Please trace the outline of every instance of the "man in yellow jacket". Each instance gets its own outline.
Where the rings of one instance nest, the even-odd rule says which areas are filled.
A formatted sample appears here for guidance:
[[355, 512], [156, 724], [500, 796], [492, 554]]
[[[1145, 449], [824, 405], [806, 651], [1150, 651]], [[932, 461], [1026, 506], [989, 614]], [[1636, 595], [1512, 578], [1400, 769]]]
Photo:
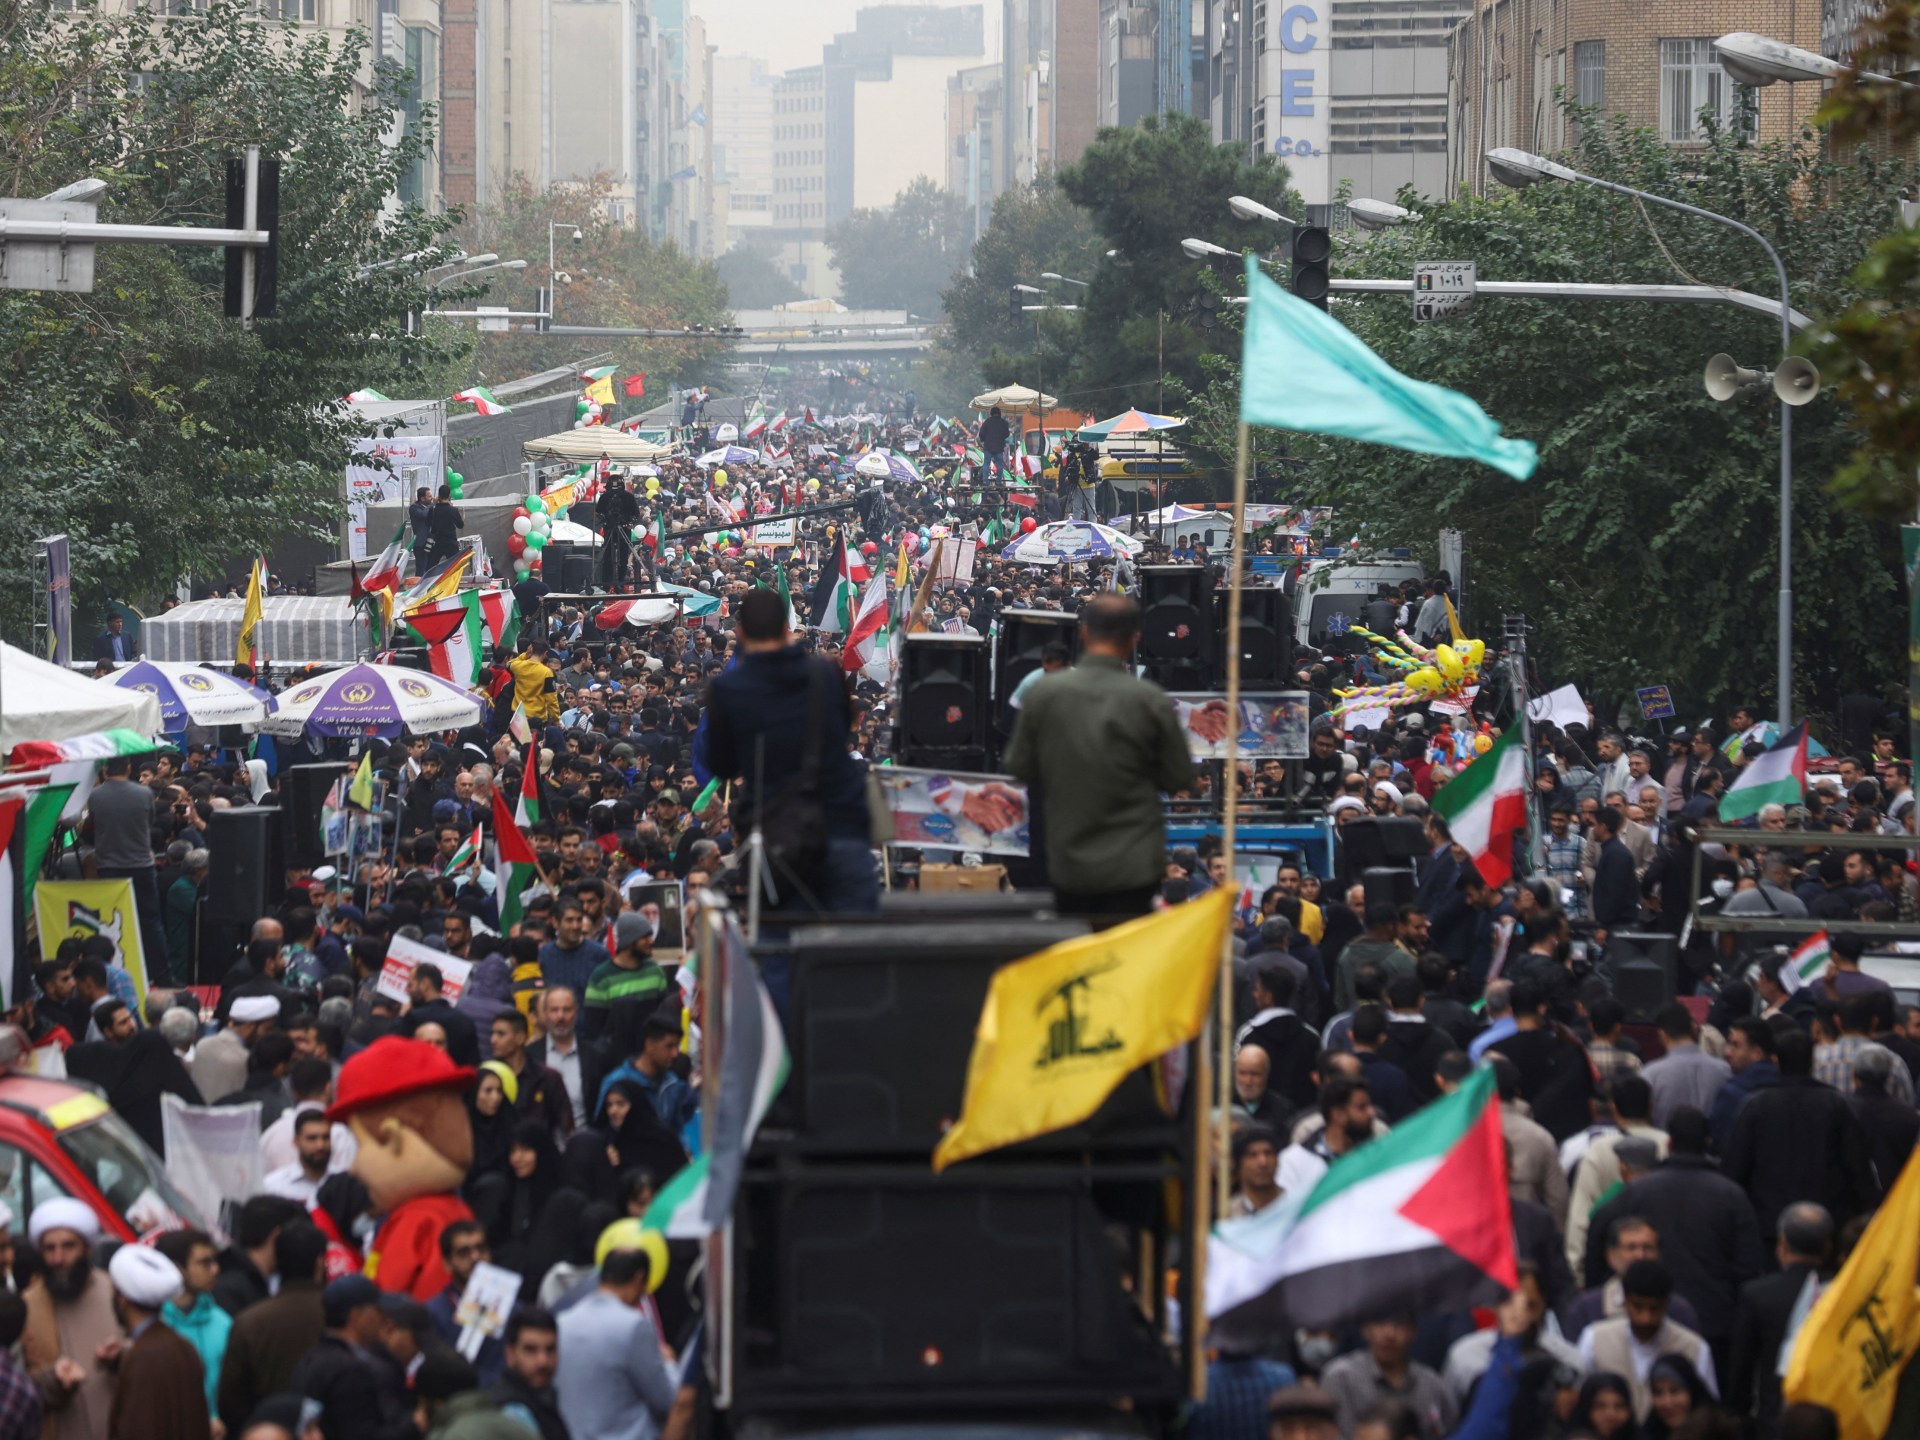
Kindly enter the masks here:
[[555, 671], [546, 663], [547, 643], [535, 637], [508, 665], [513, 681], [516, 702], [523, 708], [530, 722], [541, 725], [557, 723], [561, 714], [555, 683]]

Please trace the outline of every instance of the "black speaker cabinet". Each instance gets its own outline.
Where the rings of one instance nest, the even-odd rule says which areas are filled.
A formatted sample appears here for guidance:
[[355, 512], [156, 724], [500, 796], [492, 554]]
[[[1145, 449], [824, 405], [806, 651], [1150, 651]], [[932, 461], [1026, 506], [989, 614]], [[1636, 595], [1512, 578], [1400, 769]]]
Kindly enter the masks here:
[[1208, 688], [1214, 643], [1211, 573], [1207, 567], [1192, 565], [1158, 565], [1139, 567], [1143, 621], [1138, 655], [1148, 678], [1171, 691], [1198, 691]]
[[1399, 865], [1427, 856], [1429, 848], [1423, 823], [1415, 817], [1366, 817], [1351, 821], [1339, 831], [1339, 836], [1349, 862], [1349, 871]]
[[[788, 1033], [793, 1056], [789, 1084], [761, 1136], [778, 1126], [781, 1144], [805, 1154], [927, 1156], [960, 1112], [976, 1024], [993, 974], [1002, 964], [1087, 932], [1084, 921], [1059, 919], [1017, 921], [970, 915], [963, 924], [931, 929], [924, 924], [821, 925], [797, 930], [790, 941], [791, 993]], [[1129, 1077], [1088, 1123], [1006, 1148], [1001, 1157], [1178, 1143], [1175, 1125], [1155, 1096], [1150, 1075], [1144, 1069]]]
[[[1279, 590], [1261, 585], [1243, 588], [1240, 634], [1241, 654], [1241, 685], [1246, 688], [1283, 687], [1289, 678], [1293, 649], [1291, 600]], [[1216, 627], [1213, 647], [1214, 673], [1207, 689], [1225, 690], [1228, 647], [1228, 593], [1215, 592]]]
[[989, 713], [988, 654], [984, 637], [938, 634], [907, 635], [902, 653], [899, 746], [903, 765], [980, 772], [987, 770]]
[[1008, 702], [1019, 685], [1042, 665], [1041, 653], [1049, 643], [1064, 643], [1073, 659], [1079, 654], [1079, 634], [1076, 616], [1062, 612], [1014, 609], [1000, 612], [994, 680], [995, 718], [1002, 735], [1011, 735], [1016, 715]]
[[[1129, 1394], [1136, 1403], [1177, 1399], [1181, 1376], [1125, 1284], [1127, 1250], [1111, 1238], [1112, 1211], [1098, 1202], [1093, 1178], [1067, 1167], [1039, 1171], [1021, 1183], [1004, 1171], [988, 1176], [932, 1175], [923, 1162], [913, 1167], [850, 1167], [788, 1175], [748, 1174], [735, 1211], [735, 1404], [740, 1410], [919, 1407], [971, 1408], [1109, 1401], [1114, 1394]], [[1138, 1179], [1125, 1186], [1153, 1205], [1159, 1182]]]
[[325, 762], [292, 766], [282, 774], [283, 805], [280, 812], [284, 820], [283, 842], [285, 862], [290, 866], [316, 867], [326, 862], [320, 832], [323, 803], [332, 785], [351, 768], [346, 762]]
[[551, 591], [566, 594], [583, 593], [595, 583], [594, 550], [590, 545], [565, 541], [554, 541], [547, 545], [543, 553], [541, 578]]
[[271, 902], [277, 902], [285, 884], [281, 812], [277, 807], [247, 806], [213, 811], [208, 830], [209, 869], [206, 918], [210, 924], [248, 926], [265, 914]]
[[1624, 1006], [1628, 1024], [1653, 1024], [1659, 1009], [1675, 997], [1677, 986], [1677, 938], [1669, 934], [1654, 932], [1609, 931], [1605, 956], [1612, 973], [1614, 994]]
[[1361, 877], [1367, 910], [1372, 910], [1376, 904], [1387, 904], [1396, 908], [1413, 903], [1416, 891], [1416, 878], [1413, 870], [1403, 867], [1375, 867], [1362, 870]]

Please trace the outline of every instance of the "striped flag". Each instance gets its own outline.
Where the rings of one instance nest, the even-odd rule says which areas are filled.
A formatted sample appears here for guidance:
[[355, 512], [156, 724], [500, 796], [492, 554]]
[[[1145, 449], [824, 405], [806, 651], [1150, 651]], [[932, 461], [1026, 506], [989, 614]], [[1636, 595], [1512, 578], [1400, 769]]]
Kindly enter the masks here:
[[417, 577], [406, 591], [395, 594], [394, 605], [397, 612], [404, 615], [416, 607], [454, 594], [458, 589], [473, 558], [474, 548], [469, 545], [454, 556], [438, 564], [424, 574]]
[[1791, 952], [1788, 963], [1781, 967], [1779, 978], [1781, 986], [1790, 994], [1822, 980], [1832, 960], [1832, 949], [1828, 932], [1822, 929], [1809, 937]]
[[814, 594], [812, 624], [815, 629], [828, 633], [844, 633], [851, 629], [859, 592], [850, 571], [848, 550], [843, 532], [838, 538], [834, 562], [823, 571], [822, 579]]
[[375, 389], [368, 388], [351, 391], [345, 398], [350, 403], [390, 403], [389, 397]]
[[607, 365], [581, 370], [579, 374], [579, 379], [586, 384], [609, 378], [616, 373], [617, 367], [612, 365]]
[[362, 593], [381, 590], [396, 591], [401, 583], [409, 550], [404, 540], [407, 526], [401, 524], [385, 548], [374, 559], [366, 576], [359, 582]]
[[478, 592], [468, 591], [427, 603], [405, 613], [402, 623], [427, 646], [431, 672], [464, 688], [476, 684], [484, 664], [486, 633]]
[[13, 1007], [15, 994], [23, 990], [29, 979], [27, 974], [26, 911], [22, 882], [24, 869], [24, 840], [27, 799], [17, 792], [0, 794], [0, 1000], [9, 1008]]
[[454, 874], [470, 867], [478, 867], [482, 844], [482, 828], [477, 822], [474, 831], [464, 839], [448, 861], [443, 873]]
[[511, 407], [499, 402], [486, 387], [473, 387], [456, 393], [451, 397], [452, 401], [469, 403], [473, 405], [478, 413], [484, 416], [491, 416], [511, 413]]
[[539, 820], [538, 775], [538, 750], [530, 746], [526, 752], [526, 766], [519, 800], [512, 814], [508, 812], [503, 792], [496, 786], [493, 792], [493, 815], [495, 831], [496, 898], [502, 932], [507, 934], [524, 917], [524, 893], [540, 879], [537, 858], [524, 832]]
[[479, 591], [481, 614], [489, 644], [511, 650], [517, 642], [520, 626], [520, 617], [515, 599], [511, 591], [502, 587]]
[[508, 729], [515, 741], [524, 746], [530, 744], [533, 738], [530, 721], [523, 704], [516, 700], [512, 716], [509, 721]]
[[[724, 1224], [731, 1215], [747, 1151], [763, 1118], [788, 1078], [790, 1061], [777, 1012], [751, 960], [737, 922], [729, 915], [721, 919], [725, 1027], [708, 1042], [719, 1050], [718, 1075], [703, 1152], [661, 1188], [645, 1216], [645, 1224], [672, 1239], [698, 1239]], [[691, 966], [680, 967], [683, 983]]]
[[1501, 887], [1513, 874], [1514, 835], [1526, 825], [1526, 758], [1520, 744], [1520, 726], [1510, 726], [1493, 747], [1475, 759], [1432, 795], [1431, 812], [1449, 822], [1454, 843], [1467, 851], [1488, 886]]

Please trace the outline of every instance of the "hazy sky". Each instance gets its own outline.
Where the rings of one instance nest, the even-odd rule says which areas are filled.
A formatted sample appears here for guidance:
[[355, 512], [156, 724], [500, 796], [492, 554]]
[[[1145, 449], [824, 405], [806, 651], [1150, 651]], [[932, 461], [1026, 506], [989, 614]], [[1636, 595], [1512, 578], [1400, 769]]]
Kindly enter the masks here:
[[[856, 11], [872, 4], [911, 3], [915, 0], [690, 0], [690, 8], [706, 22], [709, 42], [722, 54], [755, 56], [765, 61], [773, 71], [779, 72], [819, 62], [821, 49], [836, 33], [853, 29]], [[984, 0], [989, 36], [997, 32], [998, 0]]]

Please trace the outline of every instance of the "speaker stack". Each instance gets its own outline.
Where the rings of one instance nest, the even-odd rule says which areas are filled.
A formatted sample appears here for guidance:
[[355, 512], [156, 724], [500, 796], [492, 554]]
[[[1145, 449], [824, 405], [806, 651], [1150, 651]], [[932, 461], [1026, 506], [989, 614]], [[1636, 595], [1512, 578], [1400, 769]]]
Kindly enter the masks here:
[[1625, 1009], [1627, 1024], [1653, 1025], [1660, 1009], [1675, 997], [1678, 981], [1678, 941], [1674, 935], [1656, 932], [1611, 931], [1607, 937], [1606, 960], [1612, 971], [1613, 992]]
[[1062, 1410], [1128, 1396], [1139, 1409], [1171, 1408], [1182, 1394], [1183, 1370], [1160, 1337], [1167, 1332], [1167, 1254], [1180, 1222], [1166, 1182], [1191, 1180], [1191, 1094], [1169, 1115], [1146, 1069], [1131, 1074], [1087, 1123], [931, 1172], [927, 1158], [960, 1113], [974, 1027], [994, 972], [1009, 961], [1087, 932], [1079, 920], [1004, 918], [985, 912], [961, 926], [944, 916], [799, 928], [779, 952], [761, 951], [770, 987], [788, 996], [789, 1080], [754, 1141], [726, 1249], [708, 1272], [732, 1292], [725, 1344], [736, 1412], [941, 1412], [1022, 1406]]
[[[1292, 600], [1280, 590], [1259, 585], [1243, 588], [1240, 634], [1240, 679], [1243, 689], [1284, 688], [1290, 679], [1292, 648]], [[1229, 647], [1228, 594], [1223, 591], [1214, 593], [1215, 627], [1212, 655], [1213, 671], [1209, 688], [1224, 691]]]
[[590, 545], [566, 541], [552, 541], [543, 552], [541, 577], [551, 591], [564, 594], [577, 594], [586, 592], [595, 581], [594, 552]]
[[335, 782], [349, 771], [350, 766], [344, 761], [291, 766], [283, 775], [283, 806], [279, 812], [284, 821], [282, 840], [285, 863], [291, 867], [315, 868], [327, 862], [321, 836], [321, 817], [325, 798]]
[[992, 746], [987, 643], [983, 637], [932, 633], [908, 634], [902, 654], [901, 701], [895, 740], [903, 765], [975, 773], [986, 771]]
[[1195, 565], [1159, 565], [1139, 567], [1142, 613], [1139, 659], [1148, 678], [1170, 692], [1199, 692], [1208, 689], [1213, 667], [1215, 644], [1214, 608], [1209, 568]]
[[1073, 660], [1079, 656], [1079, 631], [1076, 616], [1063, 612], [1011, 609], [1000, 613], [994, 669], [995, 705], [995, 726], [1002, 738], [1011, 736], [1017, 714], [1009, 703], [1014, 692], [1027, 677], [1042, 666], [1042, 652], [1049, 643], [1065, 644]]

